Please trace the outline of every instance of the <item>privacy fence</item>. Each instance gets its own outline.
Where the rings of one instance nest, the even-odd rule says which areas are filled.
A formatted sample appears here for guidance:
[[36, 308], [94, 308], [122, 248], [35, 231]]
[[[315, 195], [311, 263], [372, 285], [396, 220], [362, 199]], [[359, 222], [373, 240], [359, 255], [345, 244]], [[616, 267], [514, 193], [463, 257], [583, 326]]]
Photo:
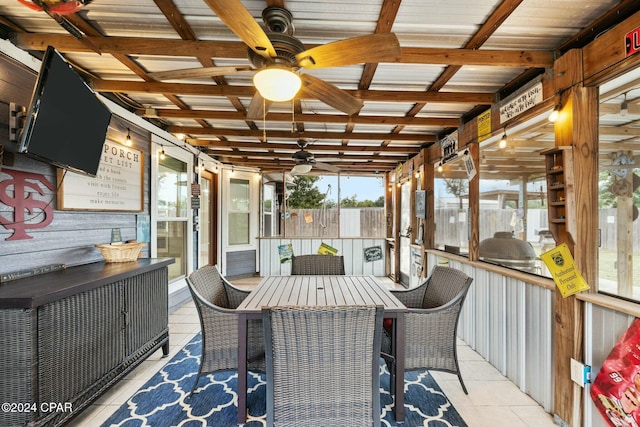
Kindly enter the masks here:
[[285, 232], [287, 237], [339, 237], [385, 238], [385, 227], [384, 208], [343, 208], [339, 210], [335, 209], [290, 209], [285, 217]]

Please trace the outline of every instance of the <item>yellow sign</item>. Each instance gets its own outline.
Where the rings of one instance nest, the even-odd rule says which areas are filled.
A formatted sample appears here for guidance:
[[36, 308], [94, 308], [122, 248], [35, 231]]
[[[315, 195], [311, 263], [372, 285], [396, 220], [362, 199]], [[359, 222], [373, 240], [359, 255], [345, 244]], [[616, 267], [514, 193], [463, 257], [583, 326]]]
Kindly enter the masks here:
[[327, 255], [336, 255], [338, 251], [339, 250], [325, 243], [321, 243], [321, 244], [317, 252], [318, 254]]
[[540, 255], [541, 258], [549, 270], [557, 286], [561, 293], [562, 297], [566, 297], [590, 288], [576, 267], [570, 251], [566, 244], [562, 244]]
[[488, 138], [491, 134], [491, 109], [489, 109], [477, 116], [477, 137], [478, 143]]

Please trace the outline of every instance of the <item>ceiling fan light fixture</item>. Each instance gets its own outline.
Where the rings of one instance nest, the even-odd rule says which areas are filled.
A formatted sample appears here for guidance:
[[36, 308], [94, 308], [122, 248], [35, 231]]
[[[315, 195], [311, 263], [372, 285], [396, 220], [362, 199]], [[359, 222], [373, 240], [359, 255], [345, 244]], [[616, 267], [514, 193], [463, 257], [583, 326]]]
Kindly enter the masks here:
[[291, 171], [292, 174], [304, 174], [310, 172], [312, 168], [312, 165], [308, 164], [298, 164], [293, 167]]
[[258, 71], [253, 78], [254, 85], [262, 97], [273, 102], [279, 102], [288, 101], [294, 98], [296, 94], [300, 89], [302, 83], [300, 78], [297, 74], [286, 68], [278, 66], [271, 66]]

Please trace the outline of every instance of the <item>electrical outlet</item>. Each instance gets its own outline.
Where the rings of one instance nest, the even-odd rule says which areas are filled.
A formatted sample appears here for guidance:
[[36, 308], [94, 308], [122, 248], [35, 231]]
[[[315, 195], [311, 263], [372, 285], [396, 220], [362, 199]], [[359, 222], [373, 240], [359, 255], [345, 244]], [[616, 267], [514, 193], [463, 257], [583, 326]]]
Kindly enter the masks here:
[[591, 367], [580, 362], [572, 358], [571, 361], [571, 378], [574, 382], [582, 387], [586, 384], [590, 382], [590, 377]]

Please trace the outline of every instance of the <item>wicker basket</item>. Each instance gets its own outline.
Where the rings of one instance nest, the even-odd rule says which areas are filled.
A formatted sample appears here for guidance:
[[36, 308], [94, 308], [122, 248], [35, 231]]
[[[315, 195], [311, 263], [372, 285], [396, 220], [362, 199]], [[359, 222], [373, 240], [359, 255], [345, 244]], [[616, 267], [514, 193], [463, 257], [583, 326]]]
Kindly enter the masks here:
[[101, 252], [104, 258], [107, 263], [128, 262], [135, 261], [138, 257], [142, 248], [145, 244], [144, 242], [133, 242], [131, 243], [126, 243], [117, 245], [105, 244], [99, 244], [95, 245]]

